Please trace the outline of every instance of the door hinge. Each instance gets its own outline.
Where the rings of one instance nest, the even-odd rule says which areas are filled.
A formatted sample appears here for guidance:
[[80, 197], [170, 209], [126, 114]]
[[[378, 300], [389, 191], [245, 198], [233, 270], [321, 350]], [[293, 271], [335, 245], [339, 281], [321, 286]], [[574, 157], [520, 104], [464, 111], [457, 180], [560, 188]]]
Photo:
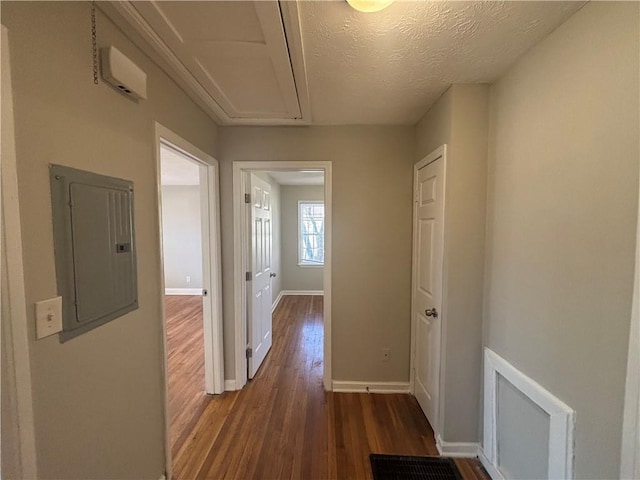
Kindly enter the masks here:
[[251, 197], [249, 193], [245, 193], [244, 196], [244, 202], [247, 204], [251, 203]]
[[247, 271], [245, 277], [246, 281], [251, 281], [252, 279], [252, 272], [249, 271], [248, 273]]
[[247, 346], [246, 353], [246, 358], [252, 358], [252, 348], [248, 347]]

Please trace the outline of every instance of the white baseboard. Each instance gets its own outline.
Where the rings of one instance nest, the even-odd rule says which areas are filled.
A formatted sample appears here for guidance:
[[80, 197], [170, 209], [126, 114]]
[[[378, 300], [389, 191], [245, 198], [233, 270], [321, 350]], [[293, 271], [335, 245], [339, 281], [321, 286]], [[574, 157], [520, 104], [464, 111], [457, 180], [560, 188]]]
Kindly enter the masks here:
[[195, 296], [193, 295], [202, 296], [202, 288], [165, 288], [165, 295], [184, 295]]
[[224, 391], [235, 391], [236, 389], [236, 382], [233, 378], [232, 380], [225, 380], [224, 383]]
[[277, 307], [283, 296], [292, 295], [324, 295], [324, 292], [320, 290], [281, 290], [277, 297], [273, 303], [271, 311], [273, 313]]
[[489, 475], [493, 480], [506, 480], [504, 476], [500, 471], [500, 470], [493, 465], [491, 463], [486, 456], [482, 447], [483, 446], [479, 446], [477, 453], [479, 459], [481, 463]]
[[294, 295], [324, 295], [324, 291], [322, 290], [282, 290], [280, 294], [281, 296]]
[[340, 381], [332, 380], [332, 391], [340, 393], [409, 393], [410, 386], [408, 382], [366, 382], [344, 381]]
[[277, 307], [283, 296], [283, 291], [280, 291], [278, 295], [273, 303], [271, 311], [273, 313]]
[[436, 436], [436, 446], [441, 456], [445, 456], [459, 458], [475, 458], [478, 453], [479, 444], [475, 442], [449, 442], [443, 441], [439, 433]]

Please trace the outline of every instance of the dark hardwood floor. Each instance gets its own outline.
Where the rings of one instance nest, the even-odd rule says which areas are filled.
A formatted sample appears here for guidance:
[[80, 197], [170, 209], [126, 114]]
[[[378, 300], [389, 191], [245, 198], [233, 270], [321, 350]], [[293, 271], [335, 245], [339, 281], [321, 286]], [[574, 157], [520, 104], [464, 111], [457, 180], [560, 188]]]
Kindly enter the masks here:
[[[291, 478], [308, 479], [337, 478], [372, 479], [368, 455], [374, 453], [421, 455], [437, 455], [432, 430], [413, 396], [398, 394], [353, 394], [324, 392], [322, 381], [323, 330], [322, 321], [322, 296], [287, 296], [282, 299], [273, 316], [273, 346], [257, 375], [243, 390], [212, 397], [203, 395], [202, 338], [201, 322], [189, 322], [188, 327], [177, 325], [198, 314], [200, 298], [172, 297], [167, 299], [169, 350], [171, 437], [174, 479], [277, 479]], [[456, 462], [465, 480], [489, 479], [477, 460], [464, 459]], [[198, 323], [199, 333], [194, 326]]]

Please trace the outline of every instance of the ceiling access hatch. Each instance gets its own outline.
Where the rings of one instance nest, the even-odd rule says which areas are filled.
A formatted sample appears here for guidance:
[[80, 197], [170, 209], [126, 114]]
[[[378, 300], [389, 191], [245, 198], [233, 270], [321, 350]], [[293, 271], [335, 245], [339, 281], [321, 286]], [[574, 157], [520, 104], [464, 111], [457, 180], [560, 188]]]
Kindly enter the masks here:
[[168, 72], [180, 84], [186, 81], [192, 89], [198, 91], [199, 101], [204, 100], [222, 123], [257, 120], [292, 121], [303, 119], [283, 18], [290, 18], [289, 6], [283, 6], [276, 0], [261, 1], [223, 1], [201, 2], [165, 1], [118, 2], [115, 9], [143, 36], [170, 67]]

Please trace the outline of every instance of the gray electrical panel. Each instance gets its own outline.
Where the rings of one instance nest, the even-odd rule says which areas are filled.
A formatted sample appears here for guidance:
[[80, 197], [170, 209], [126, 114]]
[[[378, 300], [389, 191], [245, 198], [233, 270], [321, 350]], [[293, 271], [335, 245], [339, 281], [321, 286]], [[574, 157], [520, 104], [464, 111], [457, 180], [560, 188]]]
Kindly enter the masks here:
[[138, 308], [136, 262], [133, 213], [133, 185], [131, 181], [105, 176], [57, 165], [50, 166], [56, 269], [58, 292], [63, 298], [63, 329], [59, 339], [64, 342]]

